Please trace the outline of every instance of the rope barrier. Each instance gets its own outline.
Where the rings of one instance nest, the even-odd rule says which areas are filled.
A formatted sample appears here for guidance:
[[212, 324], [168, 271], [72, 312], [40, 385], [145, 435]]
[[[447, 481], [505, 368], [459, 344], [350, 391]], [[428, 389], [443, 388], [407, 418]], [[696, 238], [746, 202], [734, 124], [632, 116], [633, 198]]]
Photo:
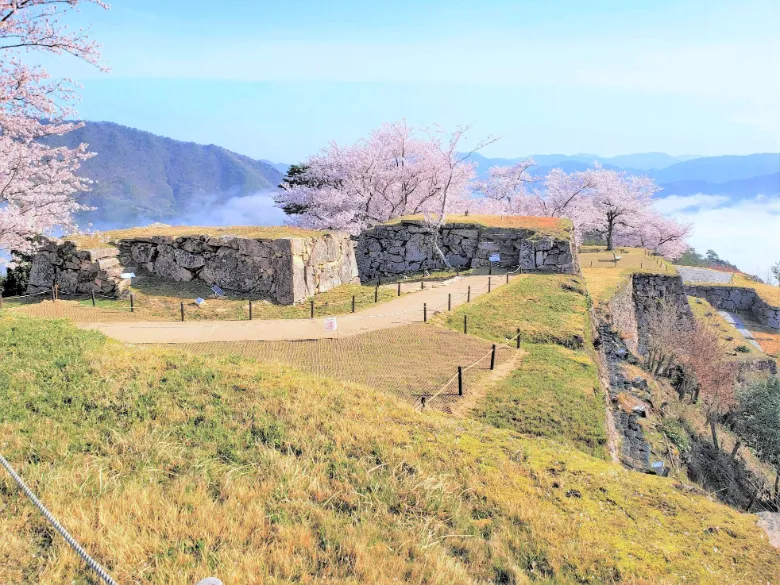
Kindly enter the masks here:
[[68, 544], [89, 566], [107, 585], [118, 585], [102, 566], [94, 560], [62, 525], [57, 520], [51, 513], [40, 501], [16, 472], [5, 458], [0, 453], [0, 462], [18, 486], [43, 515], [46, 519], [65, 540]]
[[8, 297], [2, 297], [3, 301], [13, 300], [18, 299], [30, 297], [37, 296], [45, 294], [50, 293], [52, 289], [48, 289], [40, 292], [14, 296]]
[[[446, 382], [436, 393], [429, 397], [425, 397], [425, 401], [428, 403], [438, 397], [458, 376], [458, 374], [456, 374]], [[463, 368], [462, 372], [464, 373], [485, 359], [491, 356], [493, 352], [492, 348], [487, 354]], [[496, 350], [500, 347], [508, 347], [511, 342], [517, 339], [520, 334], [519, 333], [508, 339], [506, 343], [496, 346]], [[421, 411], [423, 407], [422, 401], [416, 408]]]

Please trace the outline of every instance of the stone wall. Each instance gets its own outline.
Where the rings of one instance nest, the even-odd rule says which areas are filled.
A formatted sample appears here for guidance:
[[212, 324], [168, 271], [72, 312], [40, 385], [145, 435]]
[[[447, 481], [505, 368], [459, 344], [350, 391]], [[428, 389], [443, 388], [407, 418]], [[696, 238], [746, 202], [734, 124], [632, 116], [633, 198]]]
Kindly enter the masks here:
[[118, 295], [129, 286], [129, 282], [119, 277], [125, 271], [117, 258], [119, 251], [116, 247], [109, 246], [98, 248], [80, 250], [73, 241], [63, 241], [47, 240], [33, 258], [31, 268], [27, 293], [35, 293], [51, 289], [56, 283], [63, 294], [83, 294], [93, 292], [108, 295]]
[[647, 355], [649, 337], [654, 320], [659, 319], [667, 309], [673, 311], [681, 328], [693, 323], [693, 317], [681, 278], [677, 276], [638, 273], [632, 275], [629, 281], [618, 290], [609, 303], [611, 320], [614, 327], [620, 334], [629, 350], [636, 355], [643, 356]]
[[571, 242], [567, 239], [542, 236], [530, 229], [493, 227], [467, 223], [447, 223], [434, 233], [420, 220], [403, 220], [395, 224], [383, 224], [363, 232], [358, 239], [356, 255], [361, 280], [366, 283], [379, 277], [426, 270], [441, 269], [447, 267], [435, 247], [436, 240], [442, 253], [453, 267], [465, 269], [489, 265], [489, 256], [496, 253], [501, 256], [498, 265], [507, 268], [515, 268], [519, 265], [525, 270], [542, 270], [567, 273], [577, 272], [576, 258]]
[[742, 287], [707, 285], [685, 285], [685, 290], [688, 295], [706, 299], [715, 309], [729, 311], [743, 311], [751, 313], [754, 319], [760, 323], [774, 329], [780, 329], [780, 308], [772, 306], [759, 297], [754, 289], [747, 287]]
[[178, 237], [162, 236], [118, 240], [113, 247], [81, 250], [71, 241], [48, 241], [34, 258], [31, 271], [29, 291], [34, 292], [49, 288], [56, 282], [62, 294], [83, 294], [93, 291], [109, 295], [120, 295], [129, 284], [119, 276], [124, 272], [133, 272], [139, 276], [154, 276], [183, 283], [197, 278], [209, 285], [216, 284], [227, 291], [256, 294], [282, 304], [292, 304], [345, 283], [355, 282], [357, 274], [353, 243], [347, 234], [335, 232], [315, 237], [295, 237], [275, 239], [256, 239], [227, 236], [212, 237], [207, 235]]

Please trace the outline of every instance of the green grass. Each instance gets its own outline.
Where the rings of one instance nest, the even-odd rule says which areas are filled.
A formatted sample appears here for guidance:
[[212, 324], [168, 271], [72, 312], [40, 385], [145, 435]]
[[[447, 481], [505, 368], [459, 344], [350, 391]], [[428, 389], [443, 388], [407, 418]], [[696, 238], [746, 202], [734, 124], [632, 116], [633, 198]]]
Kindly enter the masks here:
[[597, 367], [583, 351], [573, 351], [556, 345], [528, 344], [522, 347], [526, 352], [520, 364], [512, 373], [493, 388], [480, 407], [475, 410], [473, 416], [500, 428], [509, 428], [525, 434], [552, 439], [575, 446], [585, 452], [606, 459], [606, 434], [604, 420], [604, 401], [599, 385]]
[[474, 410], [473, 416], [501, 428], [510, 428], [525, 434], [552, 438], [577, 447], [590, 454], [606, 458], [606, 440], [604, 402], [599, 386], [597, 369], [592, 351], [587, 349], [590, 333], [587, 297], [584, 292], [582, 278], [568, 275], [527, 274], [515, 276], [509, 284], [488, 295], [484, 295], [450, 313], [442, 314], [436, 318], [449, 327], [462, 332], [464, 315], [468, 317], [468, 334], [503, 343], [521, 330], [522, 348], [527, 352], [510, 375], [489, 390], [482, 404]]
[[[197, 355], [169, 348], [127, 347], [66, 323], [5, 314], [0, 319], [0, 447], [42, 500], [120, 583], [192, 583], [214, 573], [226, 583], [388, 583], [462, 584], [491, 583], [602, 584], [606, 583], [677, 584], [769, 583], [775, 578], [777, 558], [753, 517], [689, 493], [681, 484], [632, 472], [554, 441], [526, 438], [513, 431], [428, 411], [420, 413], [392, 396], [358, 385], [317, 378], [280, 366], [264, 366], [246, 357]], [[95, 583], [92, 575], [4, 474], [0, 478], [0, 583]]]
[[[215, 299], [209, 286], [200, 281], [177, 283], [151, 277], [137, 280], [131, 291], [134, 295], [135, 313], [129, 313], [129, 300], [97, 299], [93, 309], [91, 299], [70, 302], [60, 301], [56, 304], [48, 302], [20, 303], [7, 303], [9, 307], [17, 307], [19, 311], [36, 317], [57, 318], [67, 318], [76, 322], [104, 322], [146, 320], [161, 321], [176, 321], [180, 319], [180, 304], [184, 301], [187, 320], [248, 320], [249, 299], [253, 300], [253, 319], [297, 319], [310, 317], [310, 301], [292, 305], [280, 305], [260, 298], [256, 295], [230, 294], [224, 299]], [[311, 298], [315, 304], [315, 317], [351, 313], [352, 299], [354, 295], [356, 311], [374, 306], [375, 285], [344, 284]], [[397, 298], [397, 287], [392, 285], [379, 286], [377, 300], [380, 304]], [[402, 295], [418, 290], [411, 285], [404, 285]], [[205, 305], [198, 307], [193, 300], [199, 297], [206, 299]]]
[[744, 336], [722, 317], [718, 313], [707, 300], [688, 296], [688, 301], [695, 319], [713, 329], [717, 334], [722, 344], [723, 348], [728, 354], [730, 359], [734, 361], [766, 359], [767, 355], [748, 343]]
[[456, 330], [463, 331], [463, 316], [468, 316], [468, 333], [499, 342], [515, 336], [517, 328], [521, 329], [522, 340], [534, 343], [556, 343], [564, 345], [581, 345], [588, 329], [587, 302], [581, 277], [566, 275], [522, 274], [512, 276], [510, 283], [459, 307], [450, 313], [444, 313], [439, 318], [444, 325]]

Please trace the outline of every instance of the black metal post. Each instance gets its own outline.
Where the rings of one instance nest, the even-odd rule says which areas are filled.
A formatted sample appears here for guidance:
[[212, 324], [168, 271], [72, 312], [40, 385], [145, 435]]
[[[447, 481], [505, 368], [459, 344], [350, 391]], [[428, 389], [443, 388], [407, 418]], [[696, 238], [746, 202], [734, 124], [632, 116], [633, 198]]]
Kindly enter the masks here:
[[310, 318], [313, 319], [314, 317], [314, 300], [311, 300], [310, 303]]
[[96, 306], [96, 302], [94, 290], [92, 290], [91, 293], [92, 306], [94, 307]]
[[183, 322], [185, 319], [185, 313], [184, 302], [182, 302], [180, 303], [181, 321]]
[[427, 323], [427, 303], [424, 303], [423, 312], [424, 322]]
[[459, 396], [463, 396], [463, 383], [462, 366], [458, 366], [458, 392]]
[[509, 284], [510, 279], [510, 275], [508, 271], [506, 274], [506, 284]]
[[374, 298], [374, 302], [377, 303], [378, 301], [378, 292], [379, 286], [378, 284], [375, 288]]
[[421, 281], [421, 289], [422, 291], [425, 287], [425, 282], [423, 281]]
[[449, 293], [448, 296], [448, 311], [451, 311], [452, 309], [452, 300], [451, 293]]
[[517, 349], [520, 349], [521, 340], [520, 339], [520, 335], [521, 333], [520, 328], [517, 328], [516, 339], [516, 345]]
[[488, 293], [492, 292], [491, 291], [492, 277], [489, 276], [488, 283]]
[[253, 305], [251, 300], [249, 300], [249, 320], [253, 320]]
[[351, 309], [352, 313], [355, 313], [355, 303], [356, 303], [355, 299], [355, 295], [353, 295], [352, 298], [352, 302]]
[[492, 262], [490, 262], [489, 267], [489, 275], [492, 275]]
[[496, 344], [492, 345], [491, 357], [490, 366], [490, 370], [494, 370], [495, 366], [496, 350]]
[[467, 316], [468, 315], [464, 315], [464, 334], [466, 334], [468, 333]]
[[130, 296], [130, 312], [133, 313], [134, 311], [134, 294], [131, 293]]
[[467, 302], [470, 302], [471, 292], [471, 288], [472, 287], [468, 286], [467, 293]]
[[401, 296], [401, 282], [399, 281], [397, 285], [397, 296]]

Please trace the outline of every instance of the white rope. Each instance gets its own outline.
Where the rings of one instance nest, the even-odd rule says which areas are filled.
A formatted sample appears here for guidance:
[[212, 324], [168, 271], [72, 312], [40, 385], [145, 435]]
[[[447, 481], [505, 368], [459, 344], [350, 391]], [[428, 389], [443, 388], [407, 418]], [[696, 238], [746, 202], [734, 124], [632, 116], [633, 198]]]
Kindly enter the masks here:
[[19, 487], [24, 493], [40, 511], [46, 519], [65, 540], [71, 547], [107, 585], [117, 585], [116, 581], [114, 581], [104, 568], [89, 555], [70, 534], [54, 517], [51, 513], [38, 499], [35, 495], [11, 466], [9, 462], [0, 453], [0, 463], [8, 472]]
[[[440, 395], [458, 376], [457, 372], [453, 377], [448, 380], [436, 393], [429, 397], [425, 398], [426, 403], [428, 403]], [[484, 356], [462, 369], [462, 372], [465, 372], [491, 355], [493, 351], [491, 347], [491, 351]], [[496, 350], [500, 347], [508, 347], [509, 343], [517, 339], [521, 333], [517, 333], [505, 343], [496, 346]], [[415, 408], [422, 411], [422, 402]]]
[[41, 292], [15, 296], [9, 297], [2, 297], [2, 301], [12, 300], [30, 297], [35, 296], [37, 296], [51, 292], [51, 288], [46, 290], [42, 291]]

